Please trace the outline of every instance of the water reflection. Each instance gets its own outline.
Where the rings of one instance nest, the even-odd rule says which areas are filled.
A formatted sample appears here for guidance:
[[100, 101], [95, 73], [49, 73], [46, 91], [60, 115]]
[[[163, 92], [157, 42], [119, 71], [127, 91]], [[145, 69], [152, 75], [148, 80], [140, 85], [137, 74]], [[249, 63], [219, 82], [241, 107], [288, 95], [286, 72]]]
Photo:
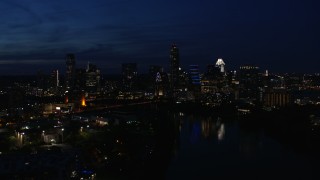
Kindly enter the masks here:
[[[189, 120], [190, 137], [190, 141], [193, 145], [202, 139], [206, 139], [209, 140], [216, 139], [219, 141], [223, 141], [225, 136], [225, 124], [223, 123], [222, 122], [221, 118], [215, 118], [215, 119], [211, 117], [203, 118], [199, 118], [191, 117]], [[180, 131], [180, 133], [183, 125], [184, 124], [180, 124], [180, 128], [179, 126]]]
[[191, 125], [191, 131], [190, 142], [193, 144], [197, 143], [200, 140], [201, 136], [201, 129], [200, 122], [198, 121], [194, 122]]
[[225, 133], [225, 128], [224, 124], [221, 124], [220, 127], [217, 132], [218, 136], [218, 140], [221, 141], [224, 139]]
[[254, 129], [241, 128], [240, 126], [239, 138], [240, 136], [239, 143], [239, 150], [242, 155], [247, 158], [253, 158], [258, 154], [261, 149], [263, 145], [262, 143], [263, 137], [263, 136], [262, 132], [260, 132]]
[[214, 127], [212, 122], [210, 117], [209, 119], [208, 117], [208, 119], [201, 121], [202, 129], [202, 135], [204, 138], [208, 138], [211, 134], [213, 130]]
[[[262, 129], [249, 124], [242, 125], [240, 121], [230, 119], [228, 120], [213, 116], [204, 117], [185, 114], [182, 116], [175, 116], [178, 122], [177, 127], [177, 137], [175, 153], [169, 165], [167, 173], [167, 179], [230, 179], [234, 178], [261, 179], [261, 174], [266, 174], [266, 168], [270, 172], [266, 178], [272, 179], [276, 177], [303, 177], [306, 171], [309, 174], [308, 165], [302, 157], [286, 149], [279, 143], [265, 136]], [[289, 174], [293, 172], [297, 172], [297, 174]]]

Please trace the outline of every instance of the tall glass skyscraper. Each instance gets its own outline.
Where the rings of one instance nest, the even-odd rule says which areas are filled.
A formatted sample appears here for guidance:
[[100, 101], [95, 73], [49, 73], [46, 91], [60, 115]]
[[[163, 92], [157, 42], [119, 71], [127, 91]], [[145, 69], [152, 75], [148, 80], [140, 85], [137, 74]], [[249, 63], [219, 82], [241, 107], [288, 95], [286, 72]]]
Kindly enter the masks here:
[[72, 89], [74, 85], [75, 73], [75, 55], [73, 54], [67, 54], [66, 57], [66, 83], [65, 85], [67, 89]]
[[94, 65], [88, 62], [87, 68], [86, 71], [85, 79], [86, 89], [86, 93], [90, 94], [94, 94], [95, 95], [100, 94], [100, 77], [101, 79], [100, 69], [99, 69]]
[[190, 65], [189, 67], [189, 71], [191, 79], [191, 83], [194, 85], [196, 85], [200, 86], [201, 84], [201, 82], [199, 70], [199, 66], [197, 65]]
[[171, 88], [174, 89], [175, 89], [178, 83], [179, 77], [180, 60], [179, 57], [179, 50], [175, 43], [173, 44], [170, 51], [170, 80]]

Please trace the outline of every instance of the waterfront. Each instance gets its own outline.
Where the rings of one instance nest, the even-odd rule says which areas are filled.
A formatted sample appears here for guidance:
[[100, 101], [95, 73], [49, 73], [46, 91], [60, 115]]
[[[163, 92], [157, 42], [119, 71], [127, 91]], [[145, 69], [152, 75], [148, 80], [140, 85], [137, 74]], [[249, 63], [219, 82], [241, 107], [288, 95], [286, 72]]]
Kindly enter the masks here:
[[[26, 177], [34, 178], [73, 179], [85, 178], [89, 175], [97, 179], [231, 179], [235, 178], [248, 179], [276, 179], [280, 178], [291, 179], [318, 179], [319, 143], [318, 107], [290, 107], [270, 112], [262, 110], [245, 115], [239, 114], [232, 108], [225, 107], [218, 109], [199, 107], [193, 104], [174, 104], [157, 102], [149, 104], [128, 105], [108, 110], [102, 110], [83, 112], [61, 116], [59, 115], [47, 119], [38, 120], [33, 123], [21, 123], [21, 132], [16, 132], [10, 127], [2, 129], [3, 145], [0, 164], [0, 177], [6, 179]], [[69, 157], [60, 162], [54, 161], [57, 157]], [[16, 134], [18, 142], [14, 144]]]
[[[179, 135], [174, 153], [166, 175], [166, 179], [231, 179], [235, 178], [246, 179], [277, 179], [281, 178], [288, 179], [319, 179], [317, 171], [319, 167], [317, 159], [319, 158], [305, 152], [300, 152], [292, 147], [279, 142], [277, 138], [271, 138], [265, 131], [263, 127], [244, 122], [236, 119], [222, 119], [216, 116], [203, 116], [187, 115], [183, 113], [178, 113], [176, 120], [180, 121]], [[262, 119], [254, 119], [258, 122]]]

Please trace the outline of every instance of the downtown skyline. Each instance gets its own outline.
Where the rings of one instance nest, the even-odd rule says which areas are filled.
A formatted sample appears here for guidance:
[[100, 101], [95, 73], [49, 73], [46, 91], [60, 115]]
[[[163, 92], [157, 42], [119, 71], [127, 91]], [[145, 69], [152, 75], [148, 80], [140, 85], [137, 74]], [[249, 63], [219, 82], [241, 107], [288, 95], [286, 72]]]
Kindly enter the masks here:
[[318, 72], [320, 55], [317, 53], [320, 48], [319, 22], [320, 14], [317, 10], [319, 2], [311, 0], [305, 2], [284, 0], [280, 2], [274, 0], [270, 1], [256, 2], [252, 0], [247, 0], [239, 2], [235, 0], [221, 1], [208, 1], [198, 2], [189, 0], [185, 1], [167, 1], [151, 2], [144, 0], [138, 2], [124, 1], [87, 1], [81, 0], [76, 3], [72, 1], [37, 1], [33, 0], [23, 1], [17, 0], [13, 1], [0, 1], [0, 8], [3, 13], [0, 18], [2, 31], [0, 45], [0, 75], [33, 75], [39, 70], [50, 72], [55, 68], [65, 73], [65, 54], [73, 52], [76, 56], [76, 67], [83, 67], [89, 61], [97, 65], [105, 75], [119, 73], [122, 63], [134, 62], [138, 64], [138, 72], [146, 72], [150, 65], [162, 65], [167, 72], [169, 68], [170, 45], [175, 42], [179, 46], [181, 66], [186, 68], [191, 64], [198, 64], [203, 72], [207, 64], [214, 64], [218, 58], [223, 58], [227, 65], [228, 70], [233, 70], [244, 64], [252, 64], [260, 66], [262, 70], [267, 68], [272, 72]]

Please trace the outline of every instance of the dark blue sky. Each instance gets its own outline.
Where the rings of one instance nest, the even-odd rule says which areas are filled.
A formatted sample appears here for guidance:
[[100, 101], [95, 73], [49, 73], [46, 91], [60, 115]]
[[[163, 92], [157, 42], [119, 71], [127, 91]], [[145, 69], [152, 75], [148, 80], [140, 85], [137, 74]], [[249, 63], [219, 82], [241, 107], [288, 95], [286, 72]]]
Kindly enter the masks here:
[[93, 62], [100, 68], [104, 74], [120, 72], [121, 63], [130, 62], [136, 62], [140, 71], [145, 71], [149, 65], [155, 64], [162, 65], [168, 70], [169, 58], [169, 50], [172, 42], [176, 42], [179, 46], [182, 66], [186, 67], [190, 64], [199, 64], [201, 69], [205, 69], [206, 65], [214, 62], [220, 57], [224, 59], [229, 69], [238, 68], [239, 65], [249, 63], [257, 65], [272, 72], [319, 72], [320, 60], [320, 2], [315, 0], [175, 0], [35, 0], [0, 0], [0, 74], [35, 74], [39, 69], [49, 73], [53, 68], [65, 72], [64, 60], [65, 54], [71, 52], [76, 54], [77, 60], [77, 67], [84, 67], [87, 61]]

